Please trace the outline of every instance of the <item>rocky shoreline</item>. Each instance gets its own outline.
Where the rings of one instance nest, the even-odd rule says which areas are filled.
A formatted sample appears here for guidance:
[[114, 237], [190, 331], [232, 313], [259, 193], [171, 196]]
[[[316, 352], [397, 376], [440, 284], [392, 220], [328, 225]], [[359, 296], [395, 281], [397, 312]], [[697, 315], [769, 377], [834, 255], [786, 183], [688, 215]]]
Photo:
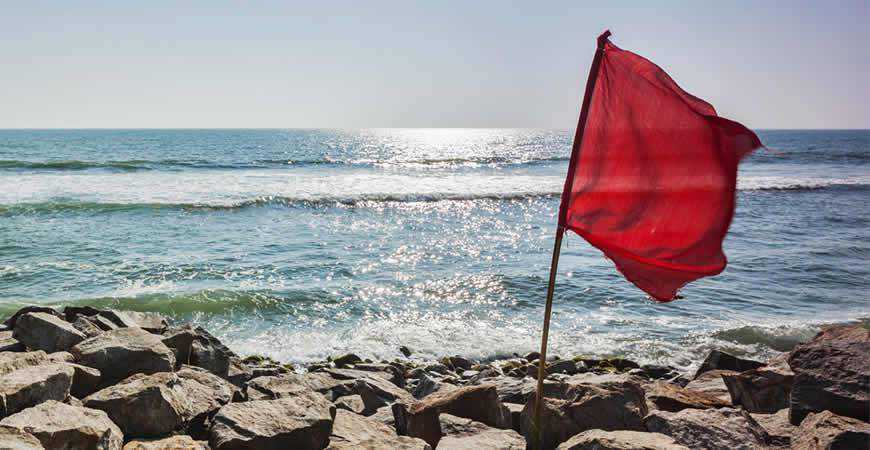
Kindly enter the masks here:
[[713, 350], [694, 374], [680, 373], [672, 367], [641, 365], [627, 359], [557, 358], [548, 361], [541, 423], [535, 426], [532, 417], [539, 361], [536, 353], [483, 363], [454, 355], [431, 361], [414, 360], [410, 349], [402, 348], [405, 359], [374, 362], [349, 353], [299, 369], [257, 356], [239, 357], [204, 329], [188, 324], [171, 324], [158, 314], [66, 306], [63, 310], [35, 306], [23, 308], [0, 324], [0, 448], [25, 449], [376, 449], [518, 449], [526, 448], [565, 449], [750, 449], [767, 448], [826, 449], [870, 449], [870, 332], [865, 322], [826, 327], [810, 341], [768, 361], [753, 361]]

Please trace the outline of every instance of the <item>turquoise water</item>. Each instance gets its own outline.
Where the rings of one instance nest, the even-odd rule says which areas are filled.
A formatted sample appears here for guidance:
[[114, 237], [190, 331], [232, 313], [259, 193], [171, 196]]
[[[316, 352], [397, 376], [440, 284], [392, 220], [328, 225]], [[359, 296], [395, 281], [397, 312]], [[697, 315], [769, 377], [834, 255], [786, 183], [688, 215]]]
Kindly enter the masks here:
[[[155, 311], [204, 324], [239, 353], [263, 353], [285, 361], [304, 362], [347, 350], [373, 357], [394, 357], [403, 343], [423, 357], [457, 353], [484, 358], [537, 348], [558, 199], [569, 155], [570, 132], [549, 130], [388, 129], [376, 130], [0, 130], [0, 317], [25, 304], [86, 304]], [[817, 324], [870, 316], [870, 201], [870, 131], [770, 131], [758, 132], [768, 148], [751, 157], [741, 170], [738, 211], [725, 247], [730, 263], [724, 274], [688, 285], [681, 301], [656, 305], [621, 277], [601, 254], [574, 235], [567, 237], [558, 278], [551, 343], [557, 354], [622, 354], [641, 361], [688, 365], [713, 346], [760, 357], [812, 335]]]

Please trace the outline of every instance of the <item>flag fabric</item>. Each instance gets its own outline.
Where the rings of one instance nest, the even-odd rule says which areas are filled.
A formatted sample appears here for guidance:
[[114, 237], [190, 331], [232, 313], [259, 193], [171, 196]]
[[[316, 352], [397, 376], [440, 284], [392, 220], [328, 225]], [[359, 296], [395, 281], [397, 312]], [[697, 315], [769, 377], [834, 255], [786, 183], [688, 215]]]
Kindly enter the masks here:
[[672, 301], [681, 287], [699, 278], [720, 273], [727, 264], [722, 245], [734, 213], [737, 169], [742, 158], [762, 145], [757, 136], [741, 124], [718, 116], [713, 106], [681, 89], [668, 74], [649, 60], [613, 45], [607, 38], [609, 31], [599, 38], [599, 51], [590, 74], [585, 115], [581, 113], [559, 215], [559, 228], [574, 231], [604, 253], [627, 279], [658, 301]]

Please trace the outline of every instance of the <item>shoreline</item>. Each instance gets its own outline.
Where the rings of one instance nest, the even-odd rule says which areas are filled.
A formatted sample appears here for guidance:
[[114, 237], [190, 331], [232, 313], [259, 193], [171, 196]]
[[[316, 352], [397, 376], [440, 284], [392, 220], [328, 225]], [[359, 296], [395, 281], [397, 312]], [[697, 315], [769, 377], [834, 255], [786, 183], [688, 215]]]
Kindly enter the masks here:
[[[860, 379], [870, 367], [870, 320], [829, 325], [811, 340], [765, 362], [746, 359], [717, 350], [711, 351], [692, 374], [671, 366], [643, 365], [626, 358], [553, 357], [547, 363], [543, 426], [532, 427], [532, 409], [539, 361], [536, 352], [478, 361], [455, 355], [430, 360], [417, 358], [411, 348], [401, 347], [402, 358], [377, 361], [349, 353], [299, 367], [259, 355], [238, 356], [206, 330], [188, 323], [171, 323], [160, 314], [69, 306], [61, 310], [34, 305], [19, 310], [0, 325], [0, 442], [28, 442], [32, 449], [54, 447], [123, 449], [219, 448], [523, 448], [540, 436], [545, 448], [589, 448], [590, 443], [621, 439], [623, 443], [660, 442], [660, 448], [731, 448], [751, 442], [758, 446], [786, 448], [789, 443], [837, 427], [863, 439], [870, 434], [866, 417], [855, 418], [854, 398], [820, 399], [819, 394], [794, 396], [804, 372], [823, 378], [832, 374], [811, 372], [820, 358], [853, 378], [846, 380], [822, 380], [850, 386], [860, 404], [870, 406], [868, 398], [861, 400]], [[847, 359], [826, 348], [844, 341], [850, 354]], [[814, 393], [821, 381], [801, 388]], [[821, 415], [835, 409], [835, 418]], [[803, 351], [816, 352], [801, 360]], [[803, 426], [811, 417], [813, 426]]]

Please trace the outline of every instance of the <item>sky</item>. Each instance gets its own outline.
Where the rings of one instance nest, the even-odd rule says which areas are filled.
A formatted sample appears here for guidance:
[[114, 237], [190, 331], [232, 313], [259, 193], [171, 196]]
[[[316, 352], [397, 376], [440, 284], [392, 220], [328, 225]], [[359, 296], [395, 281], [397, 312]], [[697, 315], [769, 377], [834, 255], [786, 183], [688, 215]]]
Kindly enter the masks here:
[[576, 123], [582, 92], [598, 34], [609, 27], [614, 44], [645, 56], [664, 68], [684, 89], [712, 103], [721, 115], [755, 128], [870, 128], [870, 50], [870, 3], [863, 1], [700, 2], [654, 1], [622, 2], [548, 1], [388, 1], [240, 2], [208, 1], [168, 2], [0, 1], [0, 128], [207, 128], [520, 127], [572, 129]]

